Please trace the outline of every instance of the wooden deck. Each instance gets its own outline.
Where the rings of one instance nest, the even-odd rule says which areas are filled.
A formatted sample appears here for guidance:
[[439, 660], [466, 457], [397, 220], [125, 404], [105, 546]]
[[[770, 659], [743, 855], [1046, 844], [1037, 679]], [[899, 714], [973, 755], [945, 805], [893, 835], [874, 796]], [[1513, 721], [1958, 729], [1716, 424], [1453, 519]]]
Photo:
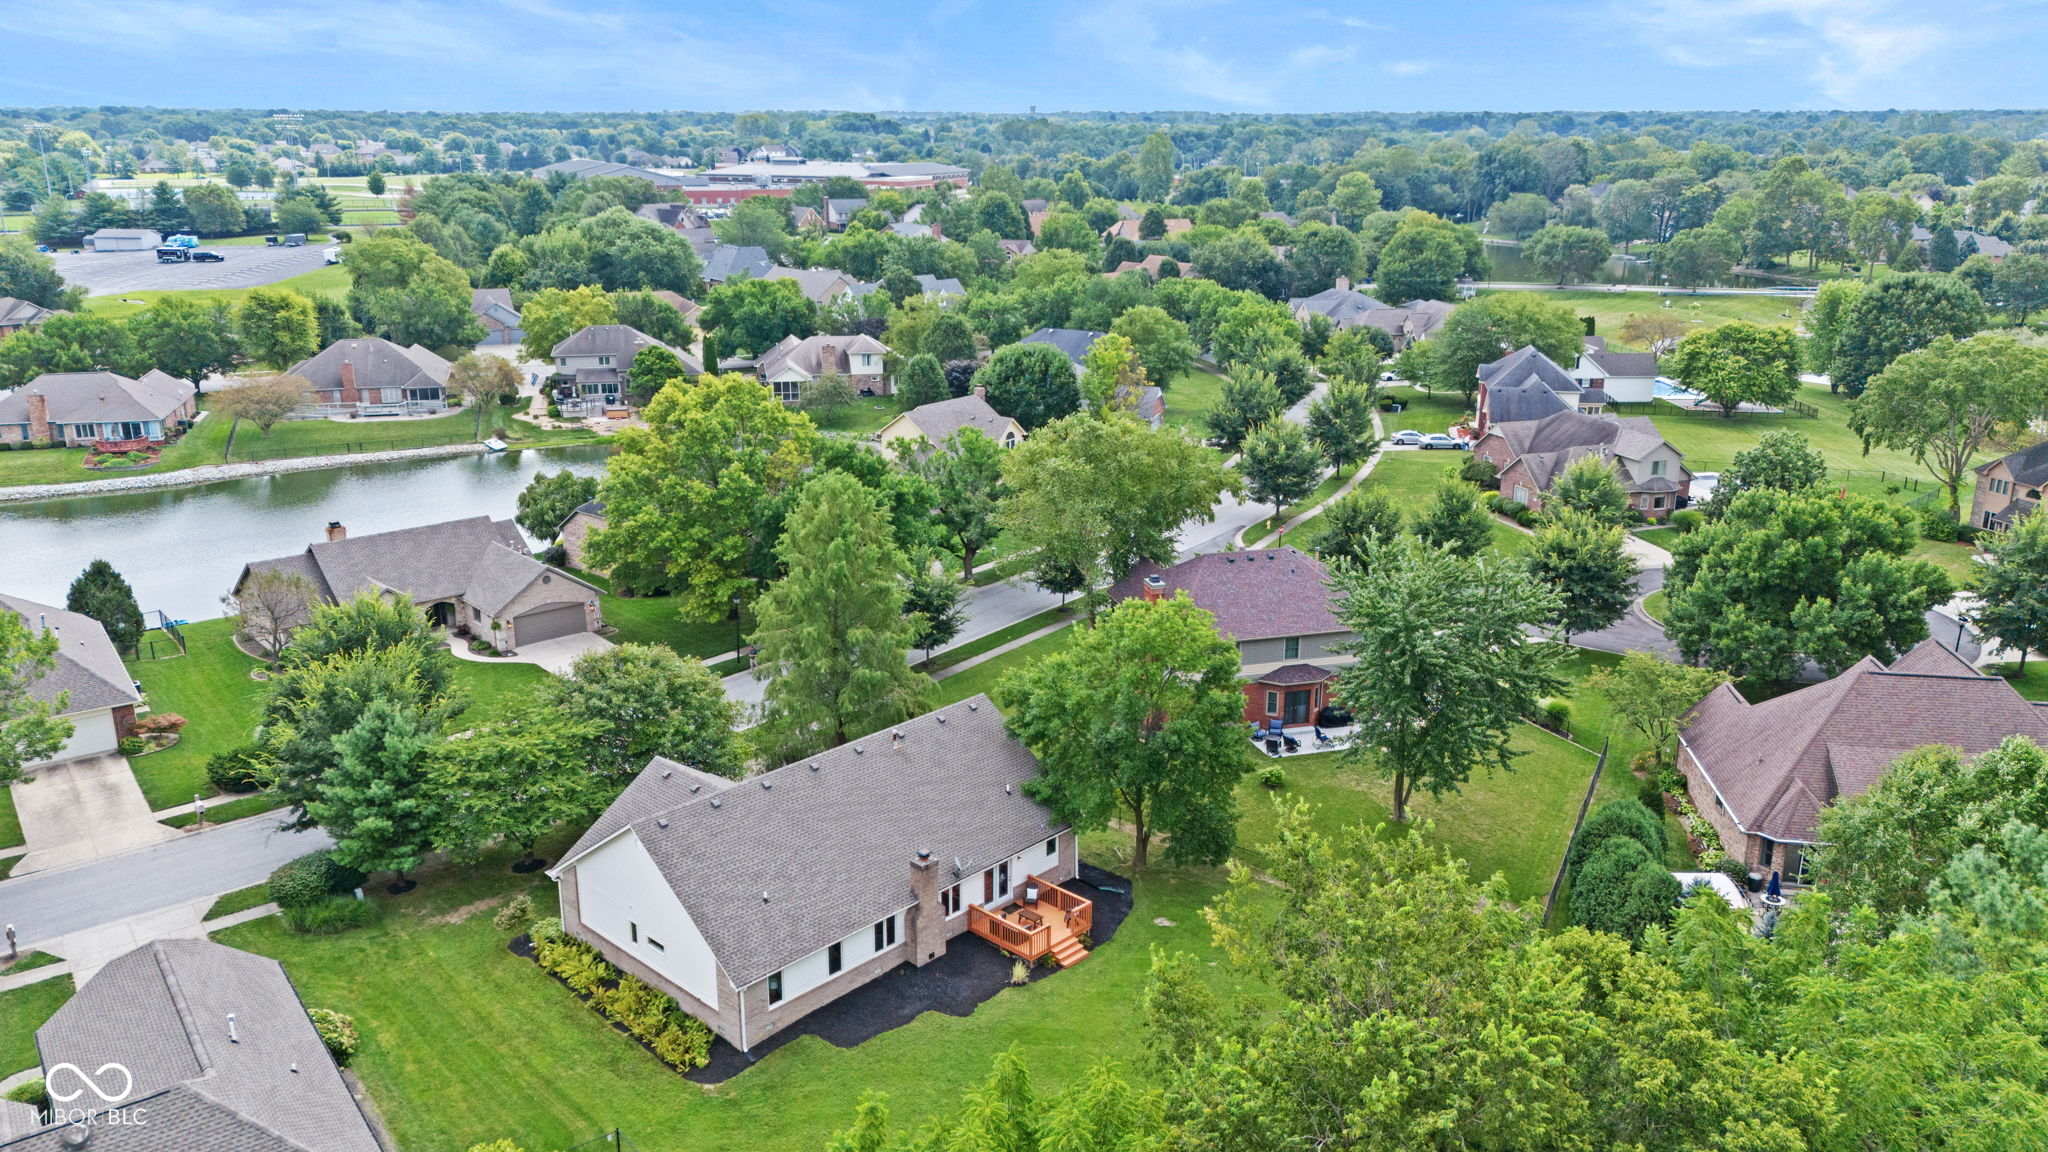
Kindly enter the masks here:
[[[1008, 953], [1033, 964], [1046, 955], [1051, 955], [1063, 967], [1070, 967], [1089, 955], [1082, 939], [1092, 928], [1092, 902], [1035, 875], [1030, 875], [1012, 891], [1015, 901], [999, 908], [969, 907], [969, 930]], [[1038, 890], [1036, 903], [1026, 902], [1025, 896], [1033, 886]]]

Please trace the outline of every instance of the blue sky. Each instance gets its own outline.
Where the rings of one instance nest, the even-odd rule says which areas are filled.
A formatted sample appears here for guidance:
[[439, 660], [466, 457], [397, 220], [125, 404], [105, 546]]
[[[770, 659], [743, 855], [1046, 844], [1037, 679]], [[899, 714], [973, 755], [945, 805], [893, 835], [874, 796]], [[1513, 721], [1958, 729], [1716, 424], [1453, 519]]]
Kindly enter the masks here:
[[682, 4], [657, 0], [402, 0], [379, 4], [276, 0], [71, 0], [21, 8], [0, 35], [0, 105], [87, 104], [469, 110], [829, 109], [1019, 111], [1188, 109], [1246, 111], [2048, 107], [2048, 0], [1477, 0], [1316, 6], [1236, 0], [958, 0], [856, 4], [774, 0]]

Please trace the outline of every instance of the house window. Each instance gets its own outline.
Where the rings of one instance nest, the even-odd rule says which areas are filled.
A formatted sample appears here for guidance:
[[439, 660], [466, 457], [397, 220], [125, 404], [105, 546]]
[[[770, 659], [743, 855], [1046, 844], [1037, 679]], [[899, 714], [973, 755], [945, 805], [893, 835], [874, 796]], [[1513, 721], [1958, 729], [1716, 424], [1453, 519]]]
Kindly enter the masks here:
[[1651, 463], [1651, 474], [1653, 477], [1666, 475], [1667, 462], [1662, 460], [1653, 460]]
[[1528, 505], [1528, 492], [1525, 486], [1517, 484], [1513, 490], [1513, 498], [1518, 503]]
[[631, 943], [639, 943], [639, 935], [637, 926], [637, 922], [629, 922], [629, 930]]
[[1010, 861], [1005, 861], [996, 866], [996, 884], [998, 896], [1005, 896], [1009, 894], [1011, 882], [1010, 873]]
[[773, 392], [777, 399], [786, 404], [796, 404], [800, 398], [800, 383], [796, 381], [777, 381], [772, 384]]
[[1058, 853], [1058, 844], [1057, 837], [1050, 838], [1045, 842], [1044, 851], [1047, 857], [1056, 857]]
[[614, 359], [608, 355], [602, 355], [598, 357], [598, 366], [610, 366]]
[[983, 904], [990, 904], [995, 900], [994, 879], [994, 873], [992, 869], [983, 873], [984, 885]]
[[470, 610], [473, 622], [481, 622], [483, 618], [479, 608], [471, 607]]
[[941, 891], [941, 903], [942, 913], [949, 918], [960, 913], [962, 899], [961, 886], [956, 884]]
[[780, 1003], [783, 998], [783, 974], [779, 971], [771, 974], [767, 979], [768, 989], [768, 1002], [771, 1006]]
[[835, 942], [828, 946], [827, 953], [827, 960], [828, 974], [838, 974], [842, 969], [842, 943]]
[[897, 918], [893, 915], [877, 923], [873, 926], [874, 950], [879, 952], [896, 943], [897, 939]]
[[1652, 501], [1652, 505], [1653, 509], [1663, 509], [1666, 505], [1666, 498], [1662, 496], [1655, 496]]
[[650, 936], [646, 939], [648, 944], [658, 951], [665, 951], [665, 947], [660, 941]]
[[1300, 657], [1300, 640], [1297, 636], [1284, 639], [1283, 646], [1283, 658], [1293, 659]]
[[1775, 845], [1773, 841], [1767, 839], [1762, 841], [1762, 849], [1760, 859], [1760, 865], [1767, 867], [1772, 863]]
[[1278, 715], [1279, 695], [1277, 691], [1266, 691], [1265, 696], [1265, 713], [1269, 716]]

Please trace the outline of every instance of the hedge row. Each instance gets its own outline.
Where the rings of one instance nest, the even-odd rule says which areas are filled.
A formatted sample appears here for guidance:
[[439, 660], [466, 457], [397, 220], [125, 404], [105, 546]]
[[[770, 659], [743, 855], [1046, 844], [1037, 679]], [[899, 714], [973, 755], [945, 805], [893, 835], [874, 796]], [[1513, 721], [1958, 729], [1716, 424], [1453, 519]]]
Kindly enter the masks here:
[[636, 977], [619, 971], [588, 945], [563, 933], [559, 920], [551, 919], [536, 923], [532, 936], [537, 962], [589, 1002], [598, 1012], [621, 1025], [666, 1063], [684, 1072], [708, 1064], [713, 1036], [708, 1027], [682, 1010], [672, 998], [660, 993]]

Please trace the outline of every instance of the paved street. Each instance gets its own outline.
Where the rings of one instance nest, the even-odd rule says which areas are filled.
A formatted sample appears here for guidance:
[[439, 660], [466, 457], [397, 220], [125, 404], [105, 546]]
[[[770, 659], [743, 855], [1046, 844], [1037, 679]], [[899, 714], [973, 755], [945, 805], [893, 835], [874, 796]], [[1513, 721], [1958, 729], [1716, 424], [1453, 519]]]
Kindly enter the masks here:
[[158, 263], [153, 250], [129, 252], [59, 252], [53, 256], [58, 272], [70, 283], [85, 287], [91, 296], [143, 290], [244, 288], [271, 284], [324, 266], [323, 244], [307, 244], [299, 247], [228, 245], [212, 248], [226, 258], [218, 263]]
[[332, 843], [323, 831], [292, 833], [278, 831], [275, 818], [254, 817], [89, 863], [26, 875], [0, 882], [0, 922], [14, 924], [24, 950], [62, 936], [191, 903], [261, 882], [282, 862]]

